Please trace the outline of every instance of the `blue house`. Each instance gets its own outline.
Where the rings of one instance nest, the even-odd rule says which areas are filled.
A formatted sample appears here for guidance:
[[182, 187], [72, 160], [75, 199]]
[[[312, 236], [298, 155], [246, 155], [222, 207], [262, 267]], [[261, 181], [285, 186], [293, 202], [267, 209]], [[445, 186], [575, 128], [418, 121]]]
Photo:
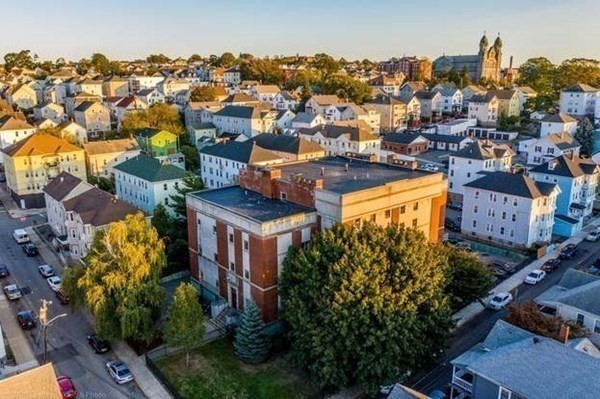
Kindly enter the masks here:
[[536, 181], [554, 183], [558, 185], [561, 192], [557, 199], [557, 208], [555, 214], [554, 234], [569, 237], [574, 235], [582, 229], [585, 219], [592, 214], [593, 204], [596, 194], [600, 169], [596, 163], [588, 159], [584, 159], [572, 154], [564, 154], [529, 170], [528, 175]]

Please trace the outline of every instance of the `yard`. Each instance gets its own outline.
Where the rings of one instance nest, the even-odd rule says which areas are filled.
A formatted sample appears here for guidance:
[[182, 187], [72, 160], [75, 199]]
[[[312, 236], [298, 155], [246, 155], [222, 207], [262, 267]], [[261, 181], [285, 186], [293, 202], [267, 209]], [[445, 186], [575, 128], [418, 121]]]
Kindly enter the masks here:
[[190, 355], [190, 367], [186, 366], [184, 354], [161, 359], [156, 362], [159, 368], [177, 389], [182, 397], [188, 399], [198, 398], [213, 399], [273, 399], [277, 398], [298, 399], [315, 397], [318, 390], [309, 380], [294, 369], [280, 357], [275, 358], [264, 364], [253, 366], [244, 364], [235, 358], [232, 345], [225, 338], [208, 344]]

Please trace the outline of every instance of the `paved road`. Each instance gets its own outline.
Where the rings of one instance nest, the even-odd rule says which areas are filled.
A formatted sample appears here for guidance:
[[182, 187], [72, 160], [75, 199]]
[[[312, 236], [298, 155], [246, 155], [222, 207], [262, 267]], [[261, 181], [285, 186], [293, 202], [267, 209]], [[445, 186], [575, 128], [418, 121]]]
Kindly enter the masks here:
[[[506, 316], [506, 310], [499, 311], [485, 310], [473, 319], [457, 329], [450, 340], [449, 347], [440, 365], [425, 375], [416, 376], [415, 380], [412, 385], [413, 388], [428, 394], [434, 390], [442, 388], [452, 380], [452, 367], [448, 362], [476, 344], [483, 341], [496, 321]], [[518, 288], [516, 301], [520, 303], [533, 299], [558, 282], [566, 270], [579, 264], [589, 264], [600, 257], [600, 243], [581, 242], [579, 246], [579, 253], [574, 259], [562, 262], [560, 268], [547, 276], [543, 281], [534, 286], [522, 284]]]
[[[48, 261], [54, 257], [48, 256], [45, 262], [41, 256], [33, 257], [26, 257], [20, 247], [12, 238], [12, 231], [17, 228], [29, 227], [34, 223], [42, 223], [46, 221], [40, 216], [30, 216], [23, 220], [12, 220], [4, 209], [0, 207], [0, 262], [8, 265], [11, 276], [1, 284], [16, 283], [23, 288], [24, 294], [23, 298], [10, 304], [11, 308], [15, 315], [21, 309], [32, 310], [38, 314], [42, 299], [52, 300], [48, 315], [48, 319], [65, 312], [67, 316], [56, 320], [48, 330], [48, 343], [49, 359], [53, 362], [57, 375], [65, 374], [71, 377], [79, 393], [78, 397], [87, 398], [144, 398], [143, 394], [135, 384], [120, 386], [113, 382], [104, 367], [104, 362], [115, 354], [96, 355], [87, 344], [85, 337], [92, 329], [81, 311], [73, 312], [70, 307], [60, 305], [45, 280], [37, 271], [37, 266], [44, 263], [51, 263], [58, 275], [61, 269], [57, 262]], [[40, 362], [43, 357], [43, 345], [39, 335], [39, 327], [26, 333], [33, 349]]]

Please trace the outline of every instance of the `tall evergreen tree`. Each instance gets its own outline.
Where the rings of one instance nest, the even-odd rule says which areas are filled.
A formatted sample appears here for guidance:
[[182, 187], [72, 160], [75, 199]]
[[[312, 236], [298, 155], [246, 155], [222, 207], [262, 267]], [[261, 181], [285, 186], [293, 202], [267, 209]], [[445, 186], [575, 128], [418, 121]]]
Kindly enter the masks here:
[[249, 302], [244, 308], [240, 315], [239, 324], [236, 330], [234, 342], [234, 347], [236, 356], [246, 363], [257, 364], [263, 362], [268, 356], [270, 348], [270, 342], [263, 332], [264, 328], [264, 324], [260, 310], [254, 302]]
[[581, 145], [581, 154], [588, 156], [592, 154], [594, 145], [594, 128], [590, 120], [586, 117], [581, 121], [577, 130], [574, 136]]

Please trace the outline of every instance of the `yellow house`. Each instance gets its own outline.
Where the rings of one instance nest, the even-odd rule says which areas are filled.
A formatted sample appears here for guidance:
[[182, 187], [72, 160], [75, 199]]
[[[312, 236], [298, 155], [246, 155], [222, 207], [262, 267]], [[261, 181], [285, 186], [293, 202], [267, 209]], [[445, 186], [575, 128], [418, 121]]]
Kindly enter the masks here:
[[43, 188], [60, 173], [64, 171], [86, 181], [86, 167], [84, 150], [60, 138], [45, 133], [36, 133], [2, 150], [4, 154], [4, 161], [7, 186], [13, 198], [21, 208], [39, 208], [45, 206]]
[[490, 90], [487, 92], [496, 96], [498, 100], [498, 116], [510, 117], [513, 116], [520, 116], [520, 101], [518, 93], [516, 90]]

